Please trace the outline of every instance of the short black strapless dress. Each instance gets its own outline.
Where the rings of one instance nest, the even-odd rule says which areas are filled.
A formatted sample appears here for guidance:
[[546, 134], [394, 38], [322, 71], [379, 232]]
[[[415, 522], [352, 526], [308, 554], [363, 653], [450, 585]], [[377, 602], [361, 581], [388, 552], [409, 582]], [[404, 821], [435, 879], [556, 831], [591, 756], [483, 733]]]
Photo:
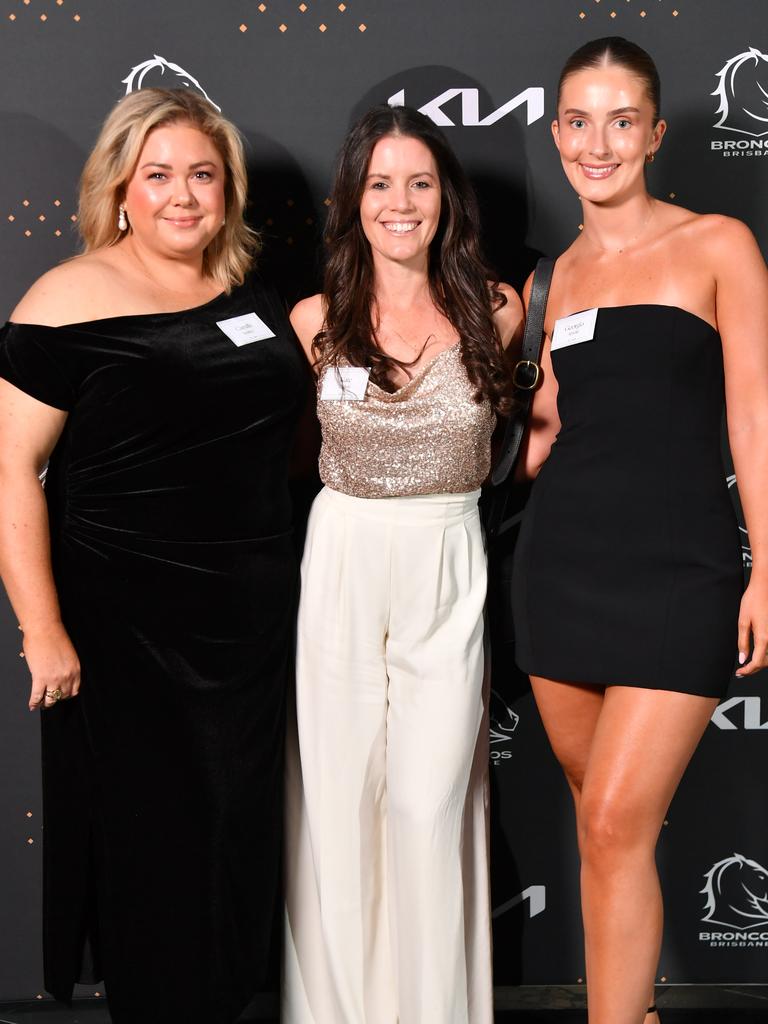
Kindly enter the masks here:
[[560, 433], [534, 485], [516, 549], [513, 584], [517, 663], [527, 674], [586, 684], [635, 686], [717, 697], [725, 693], [736, 661], [738, 612], [743, 583], [741, 544], [721, 456], [721, 428], [724, 403], [724, 378], [721, 341], [714, 328], [696, 315], [675, 306], [631, 305], [599, 309], [593, 340], [554, 350], [553, 363], [559, 387]]

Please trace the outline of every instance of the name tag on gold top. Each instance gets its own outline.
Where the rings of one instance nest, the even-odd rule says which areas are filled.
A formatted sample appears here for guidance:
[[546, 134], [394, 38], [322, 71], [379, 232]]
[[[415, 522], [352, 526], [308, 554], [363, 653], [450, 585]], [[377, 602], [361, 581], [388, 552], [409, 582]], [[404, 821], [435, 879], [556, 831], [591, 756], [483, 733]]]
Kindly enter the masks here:
[[340, 367], [330, 367], [324, 372], [320, 393], [321, 400], [344, 400], [359, 401], [364, 400], [371, 368], [342, 366]]

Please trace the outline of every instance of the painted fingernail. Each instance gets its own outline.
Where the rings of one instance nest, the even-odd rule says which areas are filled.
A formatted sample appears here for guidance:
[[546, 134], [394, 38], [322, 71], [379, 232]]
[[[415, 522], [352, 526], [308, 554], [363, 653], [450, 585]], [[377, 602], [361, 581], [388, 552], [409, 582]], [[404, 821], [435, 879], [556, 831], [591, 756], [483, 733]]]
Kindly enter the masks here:
[[747, 656], [745, 652], [739, 652], [738, 659], [740, 665], [742, 665], [746, 662], [747, 658]]

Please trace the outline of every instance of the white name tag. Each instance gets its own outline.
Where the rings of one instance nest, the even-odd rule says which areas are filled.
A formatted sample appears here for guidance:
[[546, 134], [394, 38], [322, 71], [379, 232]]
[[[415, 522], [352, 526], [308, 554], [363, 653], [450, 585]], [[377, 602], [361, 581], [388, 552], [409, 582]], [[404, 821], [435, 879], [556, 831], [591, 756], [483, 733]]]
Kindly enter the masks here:
[[217, 325], [237, 347], [274, 337], [274, 333], [254, 312], [226, 319], [221, 321], [217, 321]]
[[551, 351], [588, 341], [593, 339], [594, 335], [598, 309], [593, 308], [556, 320], [551, 341]]
[[371, 368], [341, 366], [343, 367], [329, 367], [324, 374], [320, 394], [321, 400], [348, 400], [359, 401], [364, 400]]

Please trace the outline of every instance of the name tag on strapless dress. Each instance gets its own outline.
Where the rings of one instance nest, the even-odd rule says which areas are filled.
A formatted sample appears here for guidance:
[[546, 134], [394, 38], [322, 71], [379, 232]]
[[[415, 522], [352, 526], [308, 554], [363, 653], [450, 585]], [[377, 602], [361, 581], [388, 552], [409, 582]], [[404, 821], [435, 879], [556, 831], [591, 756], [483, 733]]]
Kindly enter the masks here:
[[330, 367], [324, 372], [320, 393], [320, 400], [345, 400], [362, 401], [365, 397], [368, 381], [372, 368], [343, 366], [341, 367]]
[[274, 333], [263, 320], [253, 312], [216, 322], [218, 326], [236, 346], [240, 347], [257, 341], [275, 337]]
[[594, 336], [598, 308], [593, 308], [556, 320], [552, 334], [551, 345], [551, 351], [592, 340]]

